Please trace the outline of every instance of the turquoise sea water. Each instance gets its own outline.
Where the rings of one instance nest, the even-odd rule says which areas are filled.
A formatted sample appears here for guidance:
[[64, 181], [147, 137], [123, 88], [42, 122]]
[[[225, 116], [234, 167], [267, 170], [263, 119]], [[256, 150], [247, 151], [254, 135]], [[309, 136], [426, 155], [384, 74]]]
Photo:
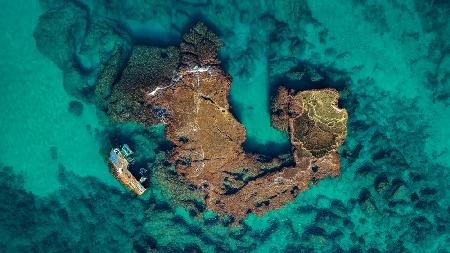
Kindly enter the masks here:
[[[146, 252], [150, 249], [164, 252], [450, 252], [450, 2], [443, 0], [382, 0], [214, 1], [202, 0], [164, 1], [50, 0], [32, 1], [2, 1], [0, 16], [0, 122], [0, 252]], [[171, 203], [156, 184], [142, 197], [134, 197], [112, 178], [103, 159], [106, 140], [126, 138], [136, 144], [136, 149], [151, 162], [162, 153], [165, 145], [160, 128], [144, 129], [138, 126], [112, 124], [93, 106], [92, 86], [103, 65], [118, 48], [128, 48], [135, 44], [165, 46], [178, 44], [183, 33], [196, 21], [204, 21], [223, 39], [225, 46], [221, 52], [223, 67], [233, 78], [230, 100], [234, 113], [247, 129], [247, 149], [270, 154], [281, 152], [287, 144], [287, 137], [270, 127], [269, 102], [271, 92], [283, 82], [298, 88], [335, 87], [341, 91], [341, 105], [349, 111], [348, 136], [341, 150], [341, 177], [324, 180], [281, 209], [272, 211], [261, 217], [250, 215], [240, 227], [228, 227], [208, 211], [194, 217], [192, 211]], [[320, 84], [298, 83], [288, 79], [288, 72], [312, 65], [325, 79]]]

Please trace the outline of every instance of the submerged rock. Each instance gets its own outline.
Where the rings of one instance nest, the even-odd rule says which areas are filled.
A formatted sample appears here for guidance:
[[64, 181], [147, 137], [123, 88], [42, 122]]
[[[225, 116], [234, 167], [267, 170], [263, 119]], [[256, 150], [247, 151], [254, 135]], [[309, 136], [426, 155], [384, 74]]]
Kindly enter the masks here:
[[387, 196], [390, 202], [408, 202], [410, 199], [411, 192], [402, 180], [398, 179], [394, 179], [392, 183], [392, 185], [387, 193]]
[[375, 203], [375, 201], [371, 194], [371, 193], [367, 188], [363, 188], [360, 193], [358, 199], [358, 201], [362, 210], [368, 214], [370, 215], [374, 215], [378, 213], [378, 209]]
[[389, 181], [386, 175], [380, 175], [375, 179], [374, 183], [374, 187], [376, 191], [380, 194], [383, 194], [388, 190], [389, 186]]
[[53, 146], [49, 149], [51, 159], [53, 160], [57, 160], [58, 158], [58, 154], [57, 147]]
[[68, 112], [72, 114], [73, 115], [78, 117], [82, 115], [83, 111], [83, 104], [81, 102], [73, 100], [73, 101], [70, 102], [68, 106]]

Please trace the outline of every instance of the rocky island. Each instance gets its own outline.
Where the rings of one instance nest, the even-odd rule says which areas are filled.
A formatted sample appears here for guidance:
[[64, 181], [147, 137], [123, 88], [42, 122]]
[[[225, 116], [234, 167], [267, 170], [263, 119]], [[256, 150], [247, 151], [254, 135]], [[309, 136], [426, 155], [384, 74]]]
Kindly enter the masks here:
[[174, 144], [174, 148], [167, 152], [166, 157], [171, 166], [175, 166], [177, 172], [202, 194], [208, 208], [223, 216], [228, 214], [238, 220], [250, 213], [260, 215], [269, 210], [279, 208], [322, 178], [338, 176], [340, 164], [337, 149], [343, 143], [346, 133], [347, 113], [345, 109], [338, 108], [339, 93], [333, 89], [294, 91], [281, 86], [271, 103], [272, 126], [288, 133], [291, 144], [291, 153], [273, 158], [245, 151], [242, 146], [246, 138], [246, 130], [231, 112], [228, 97], [232, 79], [221, 67], [217, 52], [222, 46], [221, 40], [203, 24], [199, 23], [183, 36], [183, 41], [179, 47], [160, 48], [147, 46], [135, 46], [129, 56], [124, 52], [119, 52], [111, 58], [98, 79], [96, 87], [97, 106], [107, 113], [110, 118], [116, 121], [132, 121], [147, 126], [161, 123], [166, 125], [165, 132], [166, 138]]

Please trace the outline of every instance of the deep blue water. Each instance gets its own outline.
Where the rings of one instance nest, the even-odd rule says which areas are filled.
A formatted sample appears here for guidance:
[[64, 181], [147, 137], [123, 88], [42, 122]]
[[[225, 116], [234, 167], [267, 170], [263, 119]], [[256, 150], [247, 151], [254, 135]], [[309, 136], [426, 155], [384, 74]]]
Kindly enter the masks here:
[[[216, 1], [200, 0], [166, 1], [54, 0], [28, 1], [3, 1], [0, 13], [0, 91], [2, 95], [0, 116], [0, 252], [147, 252], [151, 250], [162, 252], [450, 252], [450, 2], [442, 0], [379, 0]], [[223, 39], [225, 46], [220, 52], [223, 68], [233, 77], [230, 98], [233, 113], [247, 129], [246, 149], [270, 155], [282, 153], [288, 149], [288, 137], [270, 126], [269, 102], [274, 90], [281, 84], [297, 89], [333, 87], [341, 91], [340, 105], [349, 112], [347, 139], [341, 149], [341, 177], [324, 180], [281, 209], [272, 211], [261, 217], [250, 215], [239, 227], [231, 227], [195, 201], [190, 208], [179, 204], [187, 202], [186, 191], [169, 192], [163, 184], [154, 183], [144, 196], [136, 197], [125, 190], [108, 172], [104, 158], [110, 145], [127, 142], [136, 150], [138, 161], [147, 165], [159, 176], [157, 166], [164, 159], [163, 152], [172, 146], [164, 139], [161, 125], [146, 129], [137, 125], [112, 123], [94, 106], [94, 83], [105, 62], [120, 48], [128, 50], [135, 44], [159, 46], [175, 46], [190, 26], [199, 21], [204, 22]], [[315, 69], [323, 79], [318, 82], [299, 82], [292, 79], [292, 73], [307, 68]]]

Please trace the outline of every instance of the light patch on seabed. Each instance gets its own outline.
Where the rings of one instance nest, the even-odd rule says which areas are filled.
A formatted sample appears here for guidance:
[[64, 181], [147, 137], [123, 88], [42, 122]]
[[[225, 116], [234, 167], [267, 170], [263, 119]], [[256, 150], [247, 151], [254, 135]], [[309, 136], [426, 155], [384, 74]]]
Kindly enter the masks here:
[[[26, 189], [38, 195], [44, 195], [58, 189], [59, 185], [57, 177], [59, 163], [79, 175], [94, 176], [107, 183], [117, 185], [108, 171], [103, 159], [99, 154], [99, 144], [88, 133], [85, 125], [90, 124], [93, 128], [99, 128], [94, 106], [84, 104], [83, 115], [78, 118], [68, 113], [67, 108], [71, 99], [63, 88], [61, 71], [49, 60], [37, 51], [33, 34], [41, 10], [37, 2], [22, 0], [23, 3], [4, 1], [0, 12], [0, 39], [2, 60], [0, 64], [0, 91], [2, 95], [0, 111], [1, 118], [0, 131], [0, 162], [4, 165], [11, 166], [24, 177]], [[49, 149], [53, 146], [57, 148], [58, 160], [52, 160]], [[21, 17], [21, 22], [17, 22], [17, 17]]]

